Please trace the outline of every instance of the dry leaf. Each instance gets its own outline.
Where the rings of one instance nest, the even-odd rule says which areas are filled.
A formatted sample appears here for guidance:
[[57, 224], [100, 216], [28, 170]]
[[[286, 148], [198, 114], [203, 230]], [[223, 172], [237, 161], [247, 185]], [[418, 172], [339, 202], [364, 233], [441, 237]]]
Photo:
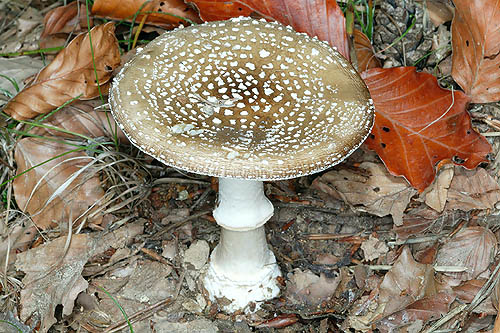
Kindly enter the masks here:
[[[93, 28], [91, 32], [94, 57], [92, 57], [88, 34], [82, 34], [73, 39], [69, 45], [57, 55], [53, 61], [39, 73], [35, 80], [8, 103], [3, 111], [18, 120], [28, 119], [37, 115], [46, 113], [62, 105], [73, 98], [90, 99], [99, 95], [99, 87], [96, 81], [95, 72], [97, 72], [98, 81], [104, 94], [107, 90], [107, 83], [111, 77], [113, 69], [119, 65], [120, 59], [117, 40], [114, 34], [114, 26], [112, 22]], [[93, 58], [95, 62], [95, 70], [94, 69]]]
[[452, 23], [452, 37], [453, 57], [452, 76], [474, 103], [486, 103], [500, 100], [500, 0], [454, 0], [455, 7], [455, 16]]
[[374, 101], [376, 110], [375, 123], [366, 144], [370, 149], [375, 150], [392, 175], [403, 176], [421, 193], [435, 178], [437, 163], [441, 165], [450, 160], [469, 169], [475, 168], [478, 164], [488, 161], [488, 154], [493, 150], [487, 140], [472, 128], [470, 117], [465, 109], [469, 99], [460, 91], [453, 92], [440, 88], [435, 77], [426, 73], [417, 73], [414, 67], [401, 67], [388, 69], [371, 69], [362, 73]]
[[379, 60], [375, 57], [375, 53], [372, 45], [370, 41], [366, 35], [358, 29], [354, 29], [354, 45], [356, 53], [357, 63], [357, 68], [360, 73], [371, 68], [381, 67]]
[[[5, 53], [18, 52], [38, 49], [38, 43], [40, 38], [42, 17], [38, 10], [32, 7], [27, 7], [15, 21], [13, 25], [7, 24], [2, 26], [4, 28], [11, 26], [10, 30], [4, 31], [0, 34], [0, 53]], [[9, 20], [5, 19], [4, 22], [12, 23]]]
[[361, 249], [363, 250], [365, 260], [370, 261], [378, 258], [381, 256], [385, 255], [389, 250], [388, 246], [384, 243], [386, 242], [381, 241], [377, 238], [371, 234], [368, 240], [364, 241], [361, 245]]
[[46, 332], [56, 321], [54, 315], [56, 307], [60, 303], [63, 307], [62, 312], [65, 316], [71, 314], [75, 300], [79, 293], [87, 288], [88, 283], [80, 276], [84, 266], [90, 257], [103, 252], [110, 247], [118, 248], [124, 246], [135, 236], [142, 233], [143, 229], [142, 225], [135, 223], [129, 224], [103, 236], [99, 234], [84, 234], [72, 235], [70, 246], [65, 250], [67, 238], [62, 236], [46, 244], [19, 254], [15, 266], [26, 274], [23, 280], [24, 287], [21, 291], [21, 306], [20, 319], [25, 322], [28, 318], [40, 321], [40, 333]]
[[349, 50], [348, 39], [345, 26], [345, 19], [341, 9], [334, 0], [296, 0], [292, 1], [286, 0], [241, 0], [237, 1], [217, 0], [188, 0], [196, 5], [199, 10], [201, 18], [207, 21], [224, 20], [231, 17], [246, 16], [256, 13], [266, 18], [271, 18], [285, 25], [289, 25], [296, 31], [306, 33], [311, 36], [315, 36], [335, 47], [345, 58], [350, 59]]
[[[420, 299], [409, 305], [404, 309], [386, 317], [377, 323], [377, 328], [382, 332], [403, 332], [403, 327], [409, 326], [415, 322], [420, 322], [424, 324], [431, 320], [438, 319], [447, 314], [451, 304], [456, 299], [453, 295], [445, 292], [441, 292], [434, 295]], [[412, 332], [422, 332], [420, 329]]]
[[[59, 6], [49, 11], [44, 18], [44, 30], [40, 38], [48, 37], [47, 36], [59, 33], [79, 33], [88, 28], [87, 21], [86, 8], [84, 4], [77, 1], [73, 1], [65, 6]], [[92, 17], [89, 17], [90, 26], [94, 25]], [[79, 2], [80, 4], [80, 8], [78, 8]]]
[[[196, 11], [189, 7], [181, 0], [154, 0], [150, 1], [140, 0], [95, 0], [92, 9], [92, 14], [94, 15], [118, 19], [132, 20], [138, 11], [145, 12], [149, 12], [146, 19], [146, 23], [162, 26], [166, 28], [171, 28], [180, 24], [187, 24], [189, 23], [181, 18], [185, 18], [196, 23], [202, 23]], [[144, 16], [143, 14], [139, 14], [134, 20], [140, 23]]]
[[[0, 58], [0, 74], [10, 78], [18, 84], [20, 90], [24, 89], [24, 80], [39, 72], [39, 71], [43, 66], [43, 62], [38, 59], [26, 56], [11, 58]], [[4, 77], [0, 77], [0, 106], [7, 102], [9, 98], [2, 93], [5, 90], [13, 96], [17, 94], [15, 87], [11, 82]]]
[[467, 268], [467, 271], [459, 273], [451, 272], [445, 272], [444, 274], [454, 279], [458, 280], [465, 281], [477, 278], [483, 272], [488, 268], [496, 252], [497, 246], [497, 240], [494, 234], [487, 228], [477, 226], [475, 227], [470, 227], [460, 230], [454, 237], [444, 244], [438, 252], [436, 260], [436, 265], [441, 266], [455, 266]]
[[414, 260], [408, 247], [404, 247], [402, 252], [393, 265], [393, 267], [386, 274], [379, 288], [379, 304], [384, 306], [383, 316], [385, 317], [405, 308], [416, 301], [429, 296], [433, 296], [436, 292], [436, 288], [433, 276], [434, 271], [431, 265], [420, 264]]
[[[30, 214], [33, 221], [39, 228], [46, 229], [57, 224], [71, 221], [75, 224], [81, 223], [87, 215], [93, 211], [91, 208], [101, 199], [105, 192], [101, 187], [99, 177], [91, 172], [93, 171], [87, 167], [92, 164], [92, 159], [86, 155], [85, 151], [73, 152], [49, 161], [49, 159], [72, 150], [75, 146], [42, 139], [30, 138], [24, 138], [17, 143], [15, 153], [18, 175], [30, 168], [35, 168], [16, 178], [13, 183], [14, 191], [14, 196], [18, 205], [21, 210]], [[98, 215], [91, 221], [95, 224], [99, 224], [102, 216]], [[36, 165], [48, 161], [42, 165]]]
[[370, 162], [363, 162], [359, 167], [360, 170], [354, 171], [346, 169], [333, 170], [316, 179], [313, 183], [314, 188], [327, 193], [337, 198], [342, 198], [347, 204], [352, 205], [359, 209], [379, 216], [383, 216], [391, 214], [396, 225], [401, 225], [403, 213], [411, 198], [416, 192], [409, 186], [407, 182], [400, 178], [391, 176], [383, 165]]
[[446, 206], [447, 210], [456, 209], [467, 211], [475, 209], [481, 210], [493, 209], [500, 200], [500, 187], [497, 181], [483, 168], [479, 168], [476, 170], [465, 170], [462, 168], [457, 167], [455, 171], [455, 175], [451, 183], [448, 193], [448, 202]]
[[442, 169], [435, 180], [431, 186], [426, 189], [425, 194], [425, 203], [430, 207], [438, 212], [442, 212], [445, 208], [446, 202], [448, 195], [448, 190], [452, 181], [454, 173], [454, 168], [450, 166], [447, 166], [442, 168]]
[[453, 15], [453, 8], [446, 3], [441, 0], [426, 0], [426, 8], [430, 19], [435, 26], [439, 26], [446, 22], [452, 21]]
[[329, 299], [335, 292], [339, 284], [341, 279], [340, 275], [334, 278], [328, 278], [322, 273], [318, 276], [310, 271], [302, 271], [299, 269], [295, 269], [293, 273], [289, 273], [289, 277], [287, 283], [286, 292], [288, 301], [297, 304], [319, 305], [323, 301]]
[[[456, 297], [461, 301], [465, 303], [471, 303], [476, 296], [487, 281], [486, 279], [474, 279], [467, 281], [458, 286], [452, 288], [455, 293]], [[488, 297], [481, 302], [478, 306], [474, 308], [473, 312], [478, 313], [493, 315], [498, 314], [494, 306], [493, 302], [496, 286], [493, 292], [492, 291], [491, 297]]]
[[[90, 100], [88, 101], [78, 101], [70, 105], [63, 108], [44, 120], [43, 124], [54, 127], [60, 128], [73, 133], [77, 133], [92, 138], [104, 137], [113, 138], [116, 132], [119, 141], [126, 144], [128, 140], [116, 123], [109, 112], [99, 111], [94, 110], [96, 107], [102, 104], [100, 100]], [[42, 136], [57, 136], [63, 138], [76, 139], [80, 138], [71, 134], [48, 128], [35, 126], [30, 133]]]

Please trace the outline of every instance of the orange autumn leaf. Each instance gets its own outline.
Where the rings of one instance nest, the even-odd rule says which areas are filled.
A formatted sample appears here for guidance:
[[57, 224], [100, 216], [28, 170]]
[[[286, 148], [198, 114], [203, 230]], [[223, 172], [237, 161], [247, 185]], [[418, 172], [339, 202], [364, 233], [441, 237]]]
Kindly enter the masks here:
[[360, 73], [371, 68], [381, 67], [379, 60], [375, 56], [372, 44], [366, 35], [358, 29], [354, 29], [354, 35], [353, 33], [354, 41], [354, 47], [356, 52], [357, 64], [357, 68]]
[[[41, 36], [42, 38], [54, 34], [61, 33], [80, 32], [83, 28], [87, 29], [86, 9], [84, 3], [80, 4], [80, 8], [78, 8], [78, 2], [74, 1], [65, 6], [59, 6], [49, 11], [44, 18], [44, 29]], [[90, 27], [93, 25], [93, 19], [89, 18]]]
[[452, 66], [452, 76], [474, 103], [486, 103], [500, 100], [500, 0], [454, 0], [455, 8], [455, 16], [452, 23], [452, 45], [453, 49]]
[[[89, 33], [84, 33], [79, 35], [69, 43], [67, 47], [57, 54], [54, 60], [39, 73], [33, 82], [16, 95], [6, 106], [4, 111], [15, 119], [20, 120], [28, 119], [40, 114], [46, 113], [62, 105], [73, 98], [90, 99], [99, 96], [99, 85], [104, 94], [107, 90], [107, 83], [110, 79], [113, 71], [120, 63], [120, 57], [117, 40], [114, 34], [115, 29], [112, 22], [107, 24], [95, 27], [91, 30], [92, 50], [90, 46]], [[96, 72], [98, 80], [96, 80]]]
[[439, 87], [436, 77], [426, 73], [417, 73], [414, 67], [401, 67], [388, 69], [376, 68], [363, 72], [362, 76], [370, 91], [376, 110], [375, 124], [366, 143], [369, 149], [375, 150], [393, 175], [404, 176], [412, 186], [421, 192], [434, 180], [438, 162], [450, 160], [469, 169], [475, 168], [478, 164], [488, 161], [488, 154], [493, 150], [487, 140], [472, 128], [470, 117], [466, 110], [468, 99], [462, 92], [457, 91], [453, 92]]
[[201, 22], [197, 13], [181, 0], [158, 0], [148, 1], [144, 0], [140, 1], [132, 0], [96, 0], [92, 7], [92, 14], [99, 16], [117, 19], [124, 19], [132, 20], [139, 11], [142, 12], [135, 18], [136, 22], [140, 22], [145, 17], [143, 13], [147, 13], [146, 23], [153, 24], [170, 28], [182, 24], [186, 24], [189, 22], [181, 18], [184, 18], [199, 23]]
[[206, 21], [223, 20], [233, 17], [242, 16], [248, 16], [253, 13], [259, 14], [265, 18], [273, 19], [285, 25], [289, 25], [296, 31], [306, 33], [311, 36], [315, 36], [335, 47], [345, 57], [349, 60], [349, 48], [347, 35], [345, 25], [345, 19], [341, 10], [335, 0], [297, 0], [293, 1], [285, 0], [239, 0], [235, 1], [219, 0], [186, 0], [194, 3], [200, 12], [201, 18]]

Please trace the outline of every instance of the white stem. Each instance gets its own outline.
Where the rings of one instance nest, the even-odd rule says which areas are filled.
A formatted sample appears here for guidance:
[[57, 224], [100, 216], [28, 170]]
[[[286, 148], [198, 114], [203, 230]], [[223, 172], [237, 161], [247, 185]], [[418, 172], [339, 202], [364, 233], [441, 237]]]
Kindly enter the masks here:
[[213, 215], [219, 225], [224, 228], [237, 231], [251, 230], [263, 225], [270, 219], [273, 214], [274, 209], [272, 204], [265, 195], [262, 181], [247, 180], [224, 178], [219, 178], [219, 190], [217, 207], [214, 209]]
[[265, 197], [262, 182], [256, 181], [227, 179], [221, 178], [219, 182], [219, 202], [217, 207], [214, 211], [214, 216], [218, 224], [222, 227], [220, 241], [211, 256], [209, 267], [204, 279], [204, 285], [212, 301], [224, 297], [232, 302], [228, 305], [223, 305], [223, 310], [230, 312], [246, 308], [252, 301], [258, 306], [260, 302], [276, 297], [280, 293], [276, 277], [281, 275], [273, 253], [268, 248], [264, 227], [265, 222], [272, 216], [273, 207], [270, 201]]

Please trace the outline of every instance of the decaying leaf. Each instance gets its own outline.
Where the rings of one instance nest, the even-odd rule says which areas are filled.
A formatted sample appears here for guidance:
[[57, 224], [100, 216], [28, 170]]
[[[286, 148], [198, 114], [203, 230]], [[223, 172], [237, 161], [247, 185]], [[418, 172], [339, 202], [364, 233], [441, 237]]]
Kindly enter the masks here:
[[493, 150], [487, 140], [472, 128], [470, 117], [466, 110], [468, 99], [462, 92], [457, 91], [453, 92], [440, 88], [435, 77], [426, 73], [417, 73], [414, 67], [398, 67], [400, 68], [382, 69], [376, 68], [363, 72], [362, 76], [368, 86], [376, 108], [375, 124], [365, 145], [377, 152], [391, 174], [404, 177], [421, 193], [435, 178], [437, 163], [441, 165], [450, 160], [469, 169], [475, 168], [478, 164], [488, 161], [488, 154]]
[[[20, 90], [24, 88], [25, 85], [24, 80], [39, 72], [43, 66], [43, 62], [40, 60], [32, 57], [22, 56], [23, 57], [9, 58], [0, 58], [0, 74], [5, 76], [16, 82]], [[6, 78], [0, 76], [0, 106], [4, 104], [10, 98], [5, 95], [5, 91], [12, 96], [17, 95], [16, 87]]]
[[[472, 279], [464, 282], [460, 285], [452, 288], [457, 298], [461, 301], [465, 303], [471, 303], [483, 287], [487, 280], [485, 279]], [[491, 297], [488, 297], [483, 301], [473, 310], [475, 313], [479, 313], [493, 315], [497, 314], [497, 311], [494, 306], [493, 301], [495, 297], [495, 288], [493, 292], [492, 291]]]
[[296, 31], [306, 33], [311, 36], [315, 36], [335, 47], [342, 55], [348, 59], [350, 58], [348, 40], [345, 25], [345, 19], [341, 10], [336, 1], [310, 0], [298, 0], [294, 1], [282, 0], [240, 0], [236, 1], [218, 0], [188, 0], [194, 3], [197, 7], [203, 20], [207, 21], [224, 20], [231, 17], [246, 16], [256, 13], [266, 18], [271, 18], [283, 24], [291, 26]]
[[329, 299], [335, 292], [339, 284], [341, 279], [340, 275], [334, 278], [327, 278], [322, 272], [319, 276], [309, 271], [301, 271], [300, 269], [296, 269], [290, 274], [287, 284], [286, 292], [287, 296], [287, 300], [295, 304], [319, 305], [323, 301]]
[[434, 181], [432, 185], [427, 188], [425, 192], [425, 202], [428, 206], [432, 208], [438, 212], [442, 212], [444, 210], [448, 196], [448, 190], [452, 181], [454, 173], [454, 168], [451, 166], [444, 166]]
[[452, 37], [453, 57], [452, 74], [453, 78], [471, 98], [473, 103], [486, 103], [500, 100], [500, 0], [454, 0], [455, 7], [455, 16], [452, 23]]
[[[17, 143], [15, 153], [18, 175], [33, 167], [33, 169], [16, 178], [13, 183], [15, 199], [20, 209], [30, 214], [33, 221], [39, 228], [46, 229], [52, 226], [70, 221], [76, 225], [82, 222], [89, 213], [93, 211], [92, 207], [103, 197], [104, 192], [101, 187], [99, 177], [92, 172], [91, 165], [93, 160], [82, 151], [74, 152], [61, 156], [50, 161], [48, 160], [76, 148], [60, 142], [33, 138], [24, 138]], [[97, 215], [91, 222], [98, 225], [103, 216]], [[37, 165], [47, 161], [44, 165]]]
[[316, 179], [313, 183], [314, 188], [318, 189], [335, 197], [343, 199], [348, 204], [354, 206], [358, 209], [374, 214], [378, 216], [383, 216], [391, 214], [396, 225], [401, 225], [403, 213], [411, 198], [416, 192], [409, 186], [407, 182], [400, 178], [391, 176], [383, 165], [370, 162], [364, 162], [359, 165], [359, 170], [342, 169], [329, 171], [322, 176]]
[[446, 1], [438, 0], [426, 0], [426, 6], [427, 12], [432, 23], [436, 26], [442, 25], [443, 23], [451, 21], [453, 17], [453, 8]]
[[[85, 4], [78, 1], [74, 1], [66, 5], [57, 7], [51, 10], [45, 15], [43, 25], [44, 23], [44, 30], [42, 33], [41, 38], [58, 33], [80, 33], [83, 29], [87, 29], [87, 17]], [[93, 18], [89, 16], [90, 26], [93, 26]]]
[[35, 324], [39, 320], [41, 333], [47, 332], [50, 327], [56, 322], [54, 315], [56, 306], [61, 304], [63, 308], [62, 314], [67, 315], [71, 314], [75, 300], [79, 293], [87, 288], [88, 283], [81, 275], [84, 266], [89, 258], [106, 250], [110, 247], [119, 248], [131, 241], [133, 237], [143, 232], [143, 226], [134, 222], [103, 236], [99, 234], [84, 234], [72, 235], [69, 247], [66, 246], [67, 238], [62, 236], [46, 244], [19, 254], [16, 263], [16, 268], [26, 273], [23, 279], [24, 287], [21, 292], [21, 306], [20, 319], [25, 322], [30, 317]]
[[495, 236], [489, 229], [478, 226], [473, 227], [468, 227], [458, 232], [454, 237], [444, 244], [438, 252], [436, 260], [436, 265], [443, 266], [451, 266], [466, 267], [467, 271], [458, 273], [454, 272], [445, 272], [444, 274], [457, 280], [465, 281], [477, 278], [483, 272], [488, 268], [496, 252], [497, 246], [497, 240]]
[[162, 26], [166, 28], [171, 28], [180, 24], [189, 24], [184, 18], [197, 23], [201, 23], [198, 14], [181, 0], [154, 0], [150, 1], [140, 0], [95, 0], [92, 9], [92, 14], [99, 16], [108, 17], [116, 19], [121, 19], [132, 20], [139, 10], [141, 13], [135, 18], [136, 22], [140, 22], [145, 17], [143, 13], [147, 14], [146, 23]]
[[498, 183], [485, 169], [481, 168], [474, 170], [466, 170], [456, 166], [455, 175], [449, 188], [446, 209], [456, 209], [465, 211], [469, 211], [475, 209], [482, 210], [489, 209], [493, 209], [498, 202], [500, 202], [500, 187]]
[[[113, 117], [109, 112], [101, 111], [96, 111], [95, 107], [102, 104], [100, 100], [89, 100], [87, 101], [78, 101], [61, 109], [43, 121], [43, 125], [59, 128], [70, 132], [79, 134], [93, 138], [105, 137], [110, 138], [114, 138], [115, 132], [120, 142], [125, 143], [129, 141], [121, 130], [116, 124]], [[55, 136], [73, 139], [79, 139], [79, 137], [71, 134], [47, 127], [39, 127], [35, 126], [30, 133], [42, 136]]]
[[429, 296], [436, 294], [436, 288], [433, 277], [434, 271], [431, 265], [421, 264], [414, 260], [408, 247], [404, 247], [402, 253], [395, 262], [393, 266], [386, 274], [379, 288], [379, 304], [384, 306], [383, 316], [385, 317], [405, 308], [416, 301]]
[[[0, 53], [20, 52], [23, 51], [34, 50], [38, 48], [38, 44], [41, 31], [42, 16], [38, 10], [32, 7], [27, 7], [20, 16], [16, 18], [12, 25], [8, 24], [1, 26], [4, 28], [10, 26], [11, 28], [5, 32], [4, 30], [0, 36]], [[4, 22], [8, 22], [8, 19], [4, 19]]]
[[371, 68], [382, 67], [379, 61], [376, 57], [374, 52], [373, 47], [370, 41], [366, 35], [358, 29], [354, 29], [354, 35], [353, 33], [354, 41], [354, 46], [356, 51], [357, 65], [358, 72], [362, 72]]
[[387, 332], [404, 331], [404, 327], [406, 327], [408, 332], [419, 332], [422, 330], [411, 330], [410, 326], [417, 321], [421, 323], [420, 329], [427, 321], [438, 319], [448, 313], [451, 303], [456, 299], [451, 293], [439, 292], [437, 294], [417, 300], [403, 309], [384, 318], [377, 323], [377, 328], [382, 332]]
[[381, 256], [386, 254], [389, 250], [388, 246], [384, 242], [379, 240], [379, 239], [372, 235], [370, 235], [368, 240], [364, 241], [361, 245], [361, 249], [362, 249], [364, 254], [364, 258], [368, 261], [370, 261], [378, 258]]
[[6, 105], [4, 112], [19, 120], [27, 119], [37, 115], [46, 113], [60, 106], [74, 98], [89, 99], [99, 96], [99, 84], [101, 93], [107, 93], [107, 85], [113, 70], [120, 64], [120, 58], [117, 39], [114, 34], [114, 26], [112, 22], [92, 28], [91, 32], [93, 49], [93, 57], [91, 50], [88, 34], [82, 34], [73, 39], [67, 47], [59, 53], [51, 63], [40, 72], [34, 81], [17, 95]]

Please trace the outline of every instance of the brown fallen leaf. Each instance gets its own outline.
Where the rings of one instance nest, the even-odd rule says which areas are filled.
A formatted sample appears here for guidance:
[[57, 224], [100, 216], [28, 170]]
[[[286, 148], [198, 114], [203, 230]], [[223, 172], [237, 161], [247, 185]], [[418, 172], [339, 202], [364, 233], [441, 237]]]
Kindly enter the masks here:
[[435, 77], [427, 73], [418, 73], [414, 67], [400, 67], [396, 68], [374, 68], [361, 73], [370, 91], [376, 110], [375, 123], [370, 135], [365, 143], [369, 149], [375, 150], [391, 174], [405, 177], [411, 185], [421, 192], [434, 181], [437, 165], [441, 166], [452, 161], [469, 169], [473, 169], [479, 164], [487, 161], [492, 148], [486, 139], [473, 129], [469, 115], [466, 110], [468, 97], [459, 91], [450, 91], [440, 87]]
[[121, 19], [132, 20], [139, 10], [141, 13], [134, 20], [139, 23], [143, 18], [146, 12], [148, 15], [145, 22], [167, 28], [171, 28], [183, 24], [189, 24], [184, 18], [197, 23], [202, 23], [196, 11], [191, 8], [181, 0], [154, 0], [150, 1], [142, 0], [95, 0], [92, 9], [92, 14], [99, 16], [117, 19]]
[[12, 22], [8, 19], [4, 18], [5, 22], [9, 22], [9, 24], [4, 26], [4, 28], [11, 27], [6, 31], [3, 30], [0, 36], [0, 53], [20, 52], [38, 49], [38, 43], [40, 38], [42, 17], [39, 10], [32, 7], [26, 7], [26, 10], [22, 11], [22, 14]]
[[454, 173], [454, 168], [451, 166], [445, 166], [441, 170], [431, 186], [426, 189], [423, 194], [425, 198], [425, 204], [438, 212], [442, 212], [444, 210], [448, 196], [448, 190], [452, 181]]
[[132, 238], [144, 232], [142, 224], [132, 223], [104, 235], [97, 233], [72, 235], [70, 243], [65, 252], [67, 237], [60, 237], [48, 243], [17, 255], [16, 268], [26, 274], [22, 280], [24, 285], [21, 293], [20, 308], [20, 320], [25, 321], [29, 318], [40, 321], [40, 333], [46, 332], [57, 321], [54, 316], [57, 305], [62, 304], [62, 315], [71, 315], [75, 300], [80, 292], [87, 289], [88, 283], [81, 275], [84, 266], [90, 257], [101, 253], [110, 247], [119, 248], [130, 242]]
[[447, 1], [437, 0], [426, 0], [426, 8], [430, 19], [435, 26], [438, 26], [453, 19], [454, 8], [449, 5]]
[[361, 249], [363, 250], [365, 260], [370, 261], [378, 258], [381, 256], [386, 254], [389, 250], [388, 246], [384, 243], [386, 242], [381, 241], [373, 235], [370, 235], [368, 240], [364, 241], [361, 245]]
[[409, 305], [422, 298], [435, 295], [437, 291], [434, 279], [434, 271], [431, 265], [421, 264], [414, 260], [408, 247], [404, 247], [402, 252], [393, 265], [393, 266], [386, 274], [379, 288], [379, 304], [384, 306], [383, 317], [387, 316], [404, 309]]
[[[447, 314], [451, 304], [456, 298], [450, 293], [440, 292], [436, 294], [428, 297], [425, 297], [410, 304], [404, 309], [390, 315], [384, 318], [380, 321], [376, 325], [380, 332], [395, 332], [396, 329], [399, 332], [404, 332], [404, 327], [409, 326], [418, 321], [425, 325], [428, 321], [438, 319]], [[408, 329], [407, 332], [419, 332], [422, 330], [412, 330]]]
[[340, 275], [334, 278], [328, 278], [322, 273], [318, 276], [310, 271], [302, 271], [299, 269], [295, 269], [287, 281], [286, 294], [287, 301], [294, 304], [309, 305], [319, 305], [322, 301], [327, 300], [334, 294], [339, 284], [341, 279]]
[[461, 281], [465, 281], [477, 278], [483, 272], [488, 268], [497, 250], [497, 240], [495, 236], [489, 229], [478, 226], [473, 227], [468, 227], [459, 231], [453, 238], [449, 240], [439, 249], [435, 264], [439, 266], [455, 266], [468, 268], [465, 272], [444, 272], [443, 274], [455, 280]]
[[[45, 15], [43, 25], [44, 23], [44, 29], [42, 33], [41, 38], [51, 35], [61, 33], [79, 33], [88, 27], [87, 23], [86, 6], [78, 1], [74, 1], [66, 5], [57, 7], [51, 10]], [[93, 26], [93, 18], [89, 17], [90, 26]], [[79, 3], [81, 7], [77, 7]]]
[[[71, 150], [76, 147], [58, 142], [34, 138], [25, 138], [16, 143], [15, 157], [18, 175], [30, 168], [35, 168], [14, 179], [13, 186], [15, 199], [20, 209], [30, 214], [33, 221], [39, 228], [44, 229], [70, 221], [76, 226], [85, 220], [86, 216], [96, 208], [95, 204], [103, 197], [104, 192], [101, 187], [99, 177], [86, 167], [92, 163], [92, 159], [83, 151], [73, 152], [49, 161], [48, 160]], [[100, 223], [102, 216], [98, 215], [89, 222], [96, 224]], [[44, 165], [35, 166], [46, 161]]]
[[474, 170], [466, 170], [457, 166], [455, 170], [455, 175], [449, 187], [446, 209], [449, 210], [456, 209], [465, 211], [469, 211], [475, 209], [481, 210], [494, 209], [495, 205], [500, 201], [500, 187], [498, 183], [485, 169], [481, 168]]
[[455, 16], [452, 23], [452, 41], [453, 55], [452, 76], [474, 103], [486, 103], [500, 100], [500, 0], [454, 0], [455, 7]]
[[360, 164], [359, 169], [354, 171], [346, 169], [332, 170], [315, 179], [313, 183], [313, 187], [337, 198], [343, 199], [347, 204], [351, 205], [360, 210], [368, 212], [379, 216], [392, 215], [395, 225], [402, 225], [402, 215], [411, 198], [416, 192], [406, 181], [401, 178], [390, 175], [383, 165], [370, 162], [364, 162]]
[[188, 0], [196, 5], [203, 20], [207, 21], [224, 20], [231, 17], [248, 16], [255, 13], [263, 17], [273, 19], [285, 25], [291, 26], [294, 30], [306, 33], [311, 36], [315, 36], [335, 47], [346, 59], [350, 59], [348, 40], [343, 13], [335, 0], [296, 0], [292, 1], [286, 0], [240, 0], [236, 1], [218, 0]]
[[[106, 137], [112, 139], [115, 134], [115, 130], [119, 141], [126, 144], [128, 140], [116, 123], [110, 113], [103, 111], [96, 111], [94, 108], [102, 104], [100, 100], [89, 100], [87, 101], [78, 101], [61, 109], [43, 121], [43, 125], [47, 126], [56, 127], [74, 133], [80, 134], [91, 138]], [[62, 138], [79, 139], [77, 136], [64, 132], [46, 127], [39, 127], [35, 126], [29, 133], [41, 136], [57, 136]]]
[[358, 29], [354, 29], [354, 35], [353, 33], [354, 41], [354, 45], [356, 53], [357, 63], [357, 68], [360, 73], [371, 68], [382, 67], [379, 61], [376, 57], [374, 52], [373, 47], [370, 41], [366, 35]]
[[39, 73], [35, 80], [12, 99], [5, 107], [4, 111], [15, 119], [20, 120], [31, 118], [37, 115], [46, 113], [60, 106], [74, 98], [89, 99], [99, 96], [99, 84], [101, 93], [107, 93], [107, 84], [111, 77], [113, 69], [119, 65], [120, 58], [117, 39], [114, 34], [114, 26], [112, 22], [92, 28], [91, 32], [93, 49], [93, 57], [88, 34], [81, 34], [71, 41], [69, 45], [57, 55], [53, 61]]
[[[465, 303], [471, 303], [472, 301], [477, 295], [486, 282], [486, 279], [471, 279], [473, 280], [466, 281], [458, 286], [452, 288], [457, 298], [461, 301]], [[494, 290], [490, 297], [488, 297], [481, 302], [473, 311], [476, 313], [480, 313], [490, 315], [496, 315], [497, 313], [493, 302], [494, 298], [495, 290]]]

